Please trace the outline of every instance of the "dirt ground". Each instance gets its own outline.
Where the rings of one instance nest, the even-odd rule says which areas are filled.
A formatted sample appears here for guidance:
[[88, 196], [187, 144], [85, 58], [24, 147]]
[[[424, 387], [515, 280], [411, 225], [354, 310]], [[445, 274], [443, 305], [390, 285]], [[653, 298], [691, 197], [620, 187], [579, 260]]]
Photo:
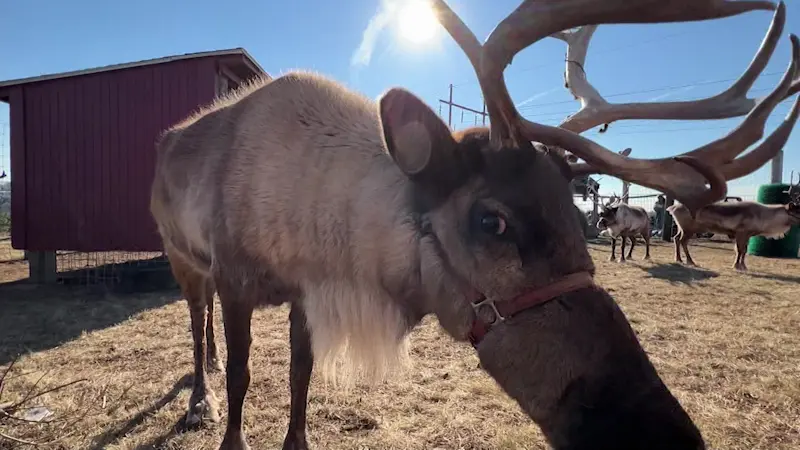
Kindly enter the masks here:
[[[692, 246], [694, 259], [704, 270], [672, 264], [672, 245], [655, 244], [652, 262], [641, 261], [643, 247], [637, 247], [633, 260], [623, 264], [607, 261], [611, 247], [602, 243], [589, 245], [598, 265], [598, 281], [616, 297], [664, 380], [698, 424], [712, 449], [800, 449], [800, 260], [775, 260], [748, 256], [749, 274], [738, 273], [730, 268], [733, 256], [730, 244], [702, 242]], [[185, 433], [180, 425], [190, 392], [192, 355], [187, 304], [173, 291], [122, 296], [74, 288], [35, 288], [22, 284], [0, 285], [0, 367], [8, 367], [16, 351], [27, 350], [8, 374], [0, 404], [21, 399], [40, 380], [33, 393], [81, 378], [87, 380], [29, 401], [54, 411], [49, 424], [35, 424], [0, 418], [0, 433], [24, 440], [42, 442], [60, 438], [48, 448], [79, 449], [217, 449], [225, 422]], [[325, 387], [315, 375], [310, 391], [309, 440], [314, 449], [547, 449], [538, 430], [478, 367], [478, 361], [468, 344], [455, 344], [429, 318], [412, 333], [413, 368], [378, 387], [358, 387], [348, 393]], [[288, 420], [288, 308], [257, 311], [254, 319], [253, 378], [245, 406], [246, 433], [253, 448], [280, 448]], [[213, 374], [210, 382], [226, 412], [224, 374]], [[24, 275], [24, 265], [18, 264], [0, 274], [6, 281]], [[0, 438], [0, 448], [26, 447]], [[224, 336], [217, 307], [218, 338]]]

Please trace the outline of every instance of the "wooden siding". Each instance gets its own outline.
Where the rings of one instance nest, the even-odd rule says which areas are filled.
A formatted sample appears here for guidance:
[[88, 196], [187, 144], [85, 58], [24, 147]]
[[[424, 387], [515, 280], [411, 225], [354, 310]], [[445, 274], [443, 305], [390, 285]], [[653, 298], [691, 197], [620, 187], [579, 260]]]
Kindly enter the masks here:
[[149, 198], [155, 160], [155, 142], [162, 130], [214, 99], [217, 65], [214, 58], [181, 61], [26, 84], [13, 88], [11, 101], [13, 194], [12, 199], [12, 246], [38, 251], [59, 250], [92, 251], [161, 251], [161, 242], [149, 211]]

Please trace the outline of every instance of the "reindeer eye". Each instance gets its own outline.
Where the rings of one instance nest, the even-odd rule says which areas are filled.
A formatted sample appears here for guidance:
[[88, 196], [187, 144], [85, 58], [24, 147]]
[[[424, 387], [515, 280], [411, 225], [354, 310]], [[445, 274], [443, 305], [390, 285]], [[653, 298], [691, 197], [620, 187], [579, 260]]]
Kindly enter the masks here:
[[482, 231], [488, 234], [498, 235], [502, 235], [505, 233], [507, 226], [505, 219], [495, 214], [487, 213], [481, 217], [480, 222], [480, 226]]

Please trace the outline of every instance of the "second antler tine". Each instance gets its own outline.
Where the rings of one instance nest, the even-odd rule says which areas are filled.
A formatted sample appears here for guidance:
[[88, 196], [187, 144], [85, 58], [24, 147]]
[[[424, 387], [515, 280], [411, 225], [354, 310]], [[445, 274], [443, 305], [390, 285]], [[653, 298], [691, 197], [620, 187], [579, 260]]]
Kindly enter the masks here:
[[770, 26], [755, 55], [745, 71], [727, 90], [720, 94], [720, 96], [744, 96], [752, 86], [768, 63], [772, 56], [782, 35], [785, 26], [786, 12], [785, 2], [781, 1], [775, 10]]
[[765, 139], [757, 147], [746, 154], [724, 165], [721, 170], [724, 176], [728, 180], [733, 180], [744, 176], [750, 173], [757, 168], [765, 164], [770, 160], [784, 147], [790, 136], [797, 121], [800, 110], [800, 97], [799, 95], [783, 122]]
[[796, 35], [792, 34], [790, 38], [792, 45], [792, 58], [781, 80], [776, 87], [749, 112], [741, 124], [724, 137], [685, 154], [689, 156], [699, 157], [714, 164], [725, 164], [731, 161], [753, 143], [759, 140], [763, 135], [766, 122], [770, 114], [778, 104], [786, 98], [786, 94], [797, 71], [800, 60], [800, 41]]

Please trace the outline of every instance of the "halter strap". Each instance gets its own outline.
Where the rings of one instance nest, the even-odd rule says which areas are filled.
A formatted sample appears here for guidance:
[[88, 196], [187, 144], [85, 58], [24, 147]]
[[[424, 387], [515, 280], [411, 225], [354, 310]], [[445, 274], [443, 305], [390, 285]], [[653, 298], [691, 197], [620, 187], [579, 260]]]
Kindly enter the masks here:
[[[576, 272], [547, 285], [526, 291], [509, 301], [499, 302], [481, 295], [481, 299], [472, 304], [475, 314], [475, 318], [469, 334], [469, 339], [473, 346], [477, 346], [493, 325], [503, 322], [522, 311], [544, 304], [564, 294], [585, 288], [594, 286], [593, 276], [588, 272]], [[494, 319], [489, 322], [484, 321], [479, 314], [480, 308], [488, 308], [494, 313]]]

